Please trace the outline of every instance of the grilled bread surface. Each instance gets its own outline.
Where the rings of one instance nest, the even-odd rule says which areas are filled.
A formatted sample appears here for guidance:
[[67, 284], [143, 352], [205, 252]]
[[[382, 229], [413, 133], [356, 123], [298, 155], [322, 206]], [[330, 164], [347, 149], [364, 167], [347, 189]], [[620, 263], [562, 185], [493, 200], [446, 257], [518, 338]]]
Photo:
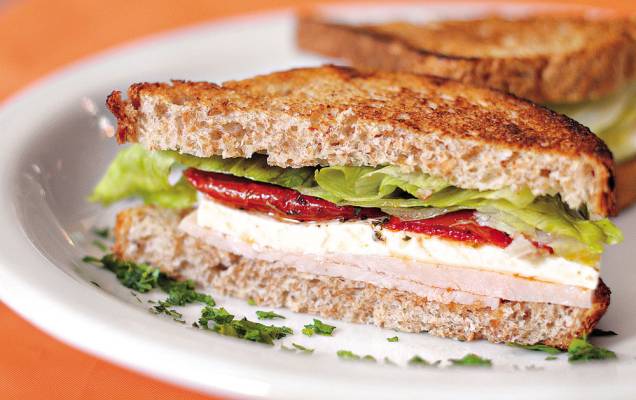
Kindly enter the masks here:
[[445, 21], [422, 24], [399, 22], [371, 25], [351, 25], [336, 23], [318, 15], [307, 15], [299, 19], [297, 33], [298, 43], [301, 48], [328, 56], [345, 59], [356, 67], [430, 74], [454, 79], [473, 84], [497, 88], [542, 103], [579, 102], [598, 98], [612, 93], [636, 77], [636, 25], [633, 19], [615, 17], [603, 19], [569, 15], [540, 15], [514, 19], [493, 16], [475, 20]]
[[605, 216], [613, 213], [615, 205], [613, 159], [605, 144], [586, 128], [570, 119], [529, 102], [495, 90], [471, 86], [442, 78], [405, 73], [363, 72], [346, 67], [325, 66], [290, 70], [219, 85], [203, 82], [142, 83], [132, 85], [125, 100], [120, 92], [113, 92], [106, 103], [117, 118], [119, 142], [138, 142], [151, 150], [174, 150], [197, 156], [249, 157], [256, 153], [267, 154], [269, 164], [284, 167], [327, 165], [396, 165], [408, 171], [419, 171], [440, 177], [461, 188], [482, 190], [529, 187], [535, 195], [559, 193], [565, 202], [575, 209], [585, 204], [593, 215]]

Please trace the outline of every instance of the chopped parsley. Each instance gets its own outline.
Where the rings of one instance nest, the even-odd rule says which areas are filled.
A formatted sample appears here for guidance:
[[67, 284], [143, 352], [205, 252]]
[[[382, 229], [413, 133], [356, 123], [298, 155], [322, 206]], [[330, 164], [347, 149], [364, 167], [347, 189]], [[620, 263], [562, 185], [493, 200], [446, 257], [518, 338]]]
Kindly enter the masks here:
[[89, 256], [84, 257], [82, 261], [103, 267], [114, 273], [119, 281], [125, 286], [141, 293], [145, 293], [159, 286], [169, 297], [164, 301], [166, 306], [182, 306], [188, 304], [197, 302], [212, 306], [216, 305], [213, 298], [206, 294], [195, 291], [195, 284], [192, 280], [178, 281], [172, 279], [161, 273], [159, 269], [144, 263], [137, 263], [121, 260], [112, 254], [108, 254], [99, 259], [95, 257]]
[[337, 327], [330, 325], [326, 324], [321, 321], [317, 319], [313, 319], [313, 324], [304, 325], [304, 330], [303, 328], [302, 333], [308, 336], [312, 336], [315, 334], [326, 336], [332, 336], [333, 332]]
[[587, 337], [573, 339], [568, 348], [568, 362], [577, 362], [595, 360], [613, 359], [617, 358], [615, 353], [607, 349], [595, 346], [587, 341]]
[[107, 252], [109, 250], [107, 245], [102, 242], [102, 241], [96, 239], [91, 242], [92, 244], [103, 252]]
[[539, 351], [547, 353], [551, 355], [555, 355], [563, 352], [559, 349], [551, 346], [540, 344], [528, 345], [512, 342], [507, 343], [508, 346], [520, 348], [533, 351]]
[[134, 291], [130, 291], [130, 294], [138, 301], [136, 302], [143, 303], [142, 301]]
[[[151, 267], [147, 264], [143, 263], [138, 264], [133, 262], [120, 260], [116, 258], [113, 254], [107, 254], [97, 261], [102, 264], [101, 265], [115, 274], [118, 280], [125, 286], [142, 293], [148, 292], [157, 286], [160, 274], [159, 269]], [[83, 258], [86, 262], [87, 257]], [[91, 261], [95, 260], [93, 257]]]
[[340, 358], [344, 360], [355, 361], [360, 361], [377, 362], [377, 361], [373, 356], [369, 355], [361, 356], [354, 353], [348, 350], [338, 350], [336, 354]]
[[611, 330], [594, 329], [590, 334], [589, 337], [599, 337], [610, 336], [614, 336], [618, 335], [617, 333]]
[[301, 345], [295, 343], [291, 343], [293, 347], [289, 347], [284, 345], [281, 345], [281, 350], [287, 351], [288, 352], [306, 354], [312, 354], [314, 351], [314, 349], [307, 348]]
[[296, 349], [304, 353], [310, 354], [314, 352], [315, 349], [311, 349], [296, 343], [292, 343], [292, 346]]
[[159, 287], [168, 294], [169, 298], [165, 301], [171, 305], [180, 306], [184, 306], [184, 305], [197, 302], [212, 306], [216, 304], [213, 298], [206, 294], [195, 291], [195, 284], [192, 280], [181, 281], [177, 281], [167, 278], [162, 274], [158, 282]]
[[102, 265], [100, 259], [92, 256], [86, 256], [82, 258], [82, 262], [95, 265], [101, 267]]
[[255, 306], [256, 305], [256, 301], [252, 298], [248, 298], [247, 303], [247, 304], [251, 306]]
[[271, 311], [256, 311], [256, 314], [259, 320], [275, 319], [276, 318], [285, 319], [286, 317], [284, 316]]
[[408, 365], [412, 366], [427, 367], [434, 367], [440, 364], [439, 360], [432, 363], [424, 359], [418, 355], [414, 355], [408, 362]]
[[105, 228], [94, 228], [92, 229], [92, 233], [99, 237], [103, 239], [108, 239], [110, 235], [110, 229], [107, 227], [103, 227]]
[[208, 327], [208, 322], [213, 321], [217, 324], [225, 324], [230, 322], [234, 319], [234, 315], [233, 315], [228, 312], [223, 308], [216, 308], [211, 306], [207, 306], [202, 309], [200, 317], [198, 323], [205, 328]]
[[398, 336], [393, 336], [395, 337], [391, 337], [387, 338], [387, 341], [390, 342], [398, 342], [399, 340]]
[[[234, 337], [251, 341], [268, 344], [272, 345], [274, 340], [280, 339], [288, 335], [293, 333], [292, 329], [284, 326], [279, 327], [271, 325], [270, 326], [248, 320], [244, 318], [240, 320], [235, 319], [234, 315], [230, 314], [223, 308], [215, 308], [211, 306], [205, 306], [202, 311], [199, 321], [200, 328], [211, 330], [222, 335]], [[210, 328], [209, 324], [210, 322], [214, 322]]]
[[394, 362], [388, 357], [384, 357], [384, 363], [387, 365], [396, 366], [398, 365]]
[[492, 366], [491, 360], [483, 358], [475, 354], [470, 353], [460, 359], [449, 359], [453, 366], [483, 366], [488, 367]]
[[175, 321], [181, 323], [185, 323], [182, 314], [173, 309], [170, 308], [171, 304], [166, 301], [159, 301], [157, 305], [150, 309], [150, 311], [156, 314], [164, 314], [170, 316]]
[[553, 360], [557, 360], [559, 358], [553, 355], [549, 355], [551, 356], [548, 356], [544, 359], [549, 361]]

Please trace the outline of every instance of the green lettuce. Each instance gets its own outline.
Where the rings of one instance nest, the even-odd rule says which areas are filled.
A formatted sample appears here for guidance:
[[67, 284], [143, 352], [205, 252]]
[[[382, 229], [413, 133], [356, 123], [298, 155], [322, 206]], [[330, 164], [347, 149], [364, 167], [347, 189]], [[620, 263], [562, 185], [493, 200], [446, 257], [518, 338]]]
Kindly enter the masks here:
[[586, 102], [571, 104], [549, 104], [548, 107], [560, 113], [564, 114], [586, 126], [607, 144], [617, 161], [622, 161], [636, 155], [636, 142], [634, 138], [636, 134], [636, 84], [627, 85], [624, 89], [600, 99]]
[[142, 198], [146, 204], [155, 204], [168, 208], [188, 208], [196, 203], [196, 190], [182, 178], [173, 186], [169, 181], [169, 175], [175, 163], [175, 159], [161, 152], [149, 152], [139, 145], [133, 145], [119, 152], [108, 168], [104, 176], [95, 188], [88, 200], [106, 205], [128, 198], [135, 197]]
[[[523, 233], [534, 239], [541, 231], [556, 237], [565, 237], [585, 245], [584, 251], [593, 255], [602, 253], [603, 244], [614, 244], [623, 239], [620, 231], [607, 219], [591, 221], [584, 214], [570, 209], [556, 196], [546, 196], [536, 197], [526, 188], [514, 192], [510, 188], [483, 191], [462, 189], [452, 186], [444, 180], [421, 173], [404, 172], [395, 166], [368, 167], [346, 166], [291, 168], [282, 168], [268, 165], [265, 156], [257, 155], [249, 159], [212, 157], [202, 158], [170, 151], [148, 152], [139, 145], [132, 145], [119, 153], [96, 188], [89, 200], [108, 204], [128, 197], [140, 197], [147, 203], [165, 207], [180, 208], [192, 206], [196, 200], [196, 190], [182, 178], [174, 185], [169, 184], [169, 176], [174, 168], [191, 167], [206, 171], [224, 173], [294, 189], [304, 194], [322, 198], [337, 204], [380, 208], [403, 219], [409, 212], [418, 215], [427, 214], [427, 209], [434, 210], [430, 215], [462, 209], [473, 209], [491, 216], [512, 231]], [[583, 259], [593, 259], [587, 255]]]
[[289, 188], [305, 188], [314, 186], [315, 184], [313, 177], [314, 173], [314, 168], [307, 167], [303, 168], [282, 168], [268, 165], [265, 156], [257, 155], [249, 159], [243, 158], [224, 158], [217, 156], [206, 158], [201, 158], [190, 155], [181, 154], [173, 151], [160, 151], [163, 157], [172, 159], [175, 163], [200, 170], [210, 172], [215, 172], [229, 174], [234, 176], [247, 178], [254, 181], [268, 183]]
[[[534, 238], [537, 230], [557, 236], [569, 237], [585, 244], [592, 254], [602, 254], [603, 244], [613, 244], [623, 240], [620, 231], [608, 220], [590, 221], [576, 211], [570, 210], [557, 196], [546, 196], [536, 197], [526, 188], [515, 192], [508, 188], [497, 190], [482, 191], [461, 189], [450, 185], [442, 180], [422, 174], [404, 173], [394, 166], [376, 168], [366, 167], [347, 167], [339, 166], [321, 168], [315, 172], [315, 180], [320, 187], [338, 198], [336, 203], [370, 207], [380, 207], [389, 212], [389, 208], [420, 207], [429, 207], [451, 211], [459, 209], [472, 209], [493, 214], [518, 232], [522, 232]], [[399, 193], [396, 188], [418, 198], [395, 198]]]
[[201, 158], [172, 151], [147, 151], [140, 145], [136, 144], [128, 147], [119, 152], [94, 190], [88, 200], [106, 205], [128, 198], [139, 197], [147, 204], [154, 204], [168, 208], [185, 208], [193, 206], [196, 202], [196, 190], [182, 178], [173, 186], [169, 181], [171, 171], [177, 167], [190, 167], [205, 171], [224, 173], [247, 178], [255, 181], [269, 183], [300, 190], [305, 187], [313, 196], [312, 187], [316, 185], [313, 178], [314, 168], [291, 169], [269, 166], [264, 156], [257, 156], [249, 159], [235, 158], [224, 159], [220, 157]]

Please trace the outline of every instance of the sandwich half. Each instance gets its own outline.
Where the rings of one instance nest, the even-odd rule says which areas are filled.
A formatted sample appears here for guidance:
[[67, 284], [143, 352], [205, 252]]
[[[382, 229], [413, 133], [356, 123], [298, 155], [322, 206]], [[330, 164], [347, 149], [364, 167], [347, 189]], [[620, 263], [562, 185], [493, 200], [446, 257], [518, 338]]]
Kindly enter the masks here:
[[609, 290], [600, 279], [600, 256], [605, 245], [621, 241], [621, 233], [607, 218], [615, 209], [612, 155], [604, 144], [586, 128], [566, 117], [501, 92], [439, 78], [404, 73], [362, 72], [344, 67], [326, 66], [285, 71], [220, 85], [200, 82], [144, 83], [131, 85], [125, 100], [120, 92], [112, 92], [106, 103], [117, 119], [117, 141], [134, 143], [118, 154], [90, 198], [105, 205], [129, 197], [140, 197], [147, 204], [122, 211], [117, 217], [114, 253], [121, 259], [150, 263], [172, 277], [192, 279], [223, 294], [253, 299], [258, 303], [350, 321], [465, 340], [484, 338], [492, 342], [543, 343], [565, 349], [572, 339], [588, 334], [609, 306]]
[[567, 15], [547, 15], [510, 19], [494, 16], [476, 20], [444, 21], [418, 25], [404, 22], [393, 22], [371, 25], [352, 25], [339, 23], [318, 15], [309, 15], [300, 19], [298, 25], [298, 43], [301, 48], [328, 56], [343, 59], [360, 68], [413, 72], [451, 78], [475, 85], [493, 87], [545, 105], [578, 121], [589, 128], [606, 142], [617, 161], [617, 198], [619, 210], [636, 201], [636, 24], [633, 19], [613, 17], [601, 19]]

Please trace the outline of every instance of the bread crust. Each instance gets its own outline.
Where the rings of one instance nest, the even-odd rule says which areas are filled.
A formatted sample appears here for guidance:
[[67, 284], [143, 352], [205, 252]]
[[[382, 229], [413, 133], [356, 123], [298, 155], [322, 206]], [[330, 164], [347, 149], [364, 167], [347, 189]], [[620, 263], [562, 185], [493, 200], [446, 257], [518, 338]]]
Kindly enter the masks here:
[[613, 159], [605, 144], [583, 126], [566, 117], [529, 102], [495, 90], [473, 87], [447, 79], [406, 73], [364, 72], [345, 67], [326, 66], [318, 68], [301, 68], [218, 85], [204, 82], [141, 83], [130, 86], [127, 101], [116, 91], [110, 95], [106, 103], [118, 120], [118, 141], [139, 142], [151, 150], [169, 149], [200, 156], [249, 157], [256, 152], [268, 154], [268, 163], [284, 167], [298, 167], [310, 165], [370, 165], [395, 164], [407, 170], [419, 170], [445, 179], [455, 186], [480, 190], [529, 187], [535, 195], [558, 193], [574, 209], [585, 203], [592, 214], [603, 216], [613, 213], [615, 205]]
[[495, 309], [480, 305], [444, 304], [428, 300], [411, 293], [377, 287], [366, 283], [299, 272], [292, 266], [247, 259], [214, 248], [177, 229], [178, 223], [190, 210], [177, 211], [148, 206], [143, 206], [122, 211], [117, 217], [114, 252], [119, 258], [140, 262], [147, 262], [173, 277], [192, 279], [223, 294], [246, 299], [251, 297], [259, 304], [277, 307], [286, 307], [294, 311], [312, 314], [409, 332], [427, 332], [433, 335], [463, 340], [485, 339], [494, 342], [513, 342], [525, 344], [541, 343], [565, 349], [573, 339], [590, 333], [609, 305], [610, 291], [601, 281], [595, 291], [592, 309], [587, 309], [543, 303], [503, 301]]
[[587, 101], [610, 94], [636, 77], [636, 43], [633, 20], [617, 17], [603, 19], [569, 15], [552, 15], [532, 16], [513, 20], [495, 16], [466, 21], [445, 21], [419, 25], [398, 22], [374, 25], [349, 25], [334, 23], [316, 14], [306, 14], [299, 18], [297, 26], [297, 42], [301, 48], [328, 56], [342, 58], [361, 68], [366, 68], [423, 73], [450, 78], [473, 84], [496, 88], [542, 103]]

